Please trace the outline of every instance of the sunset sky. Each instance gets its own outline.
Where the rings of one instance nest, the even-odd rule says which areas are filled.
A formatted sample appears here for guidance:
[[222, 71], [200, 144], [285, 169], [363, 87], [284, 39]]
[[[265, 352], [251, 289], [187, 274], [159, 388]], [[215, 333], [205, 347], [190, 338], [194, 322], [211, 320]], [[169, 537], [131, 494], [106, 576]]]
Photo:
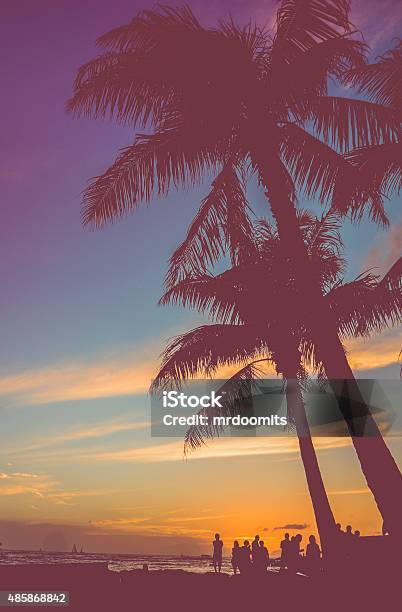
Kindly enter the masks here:
[[[286, 526], [293, 525], [306, 535], [316, 530], [296, 441], [226, 437], [183, 460], [182, 441], [150, 437], [150, 403], [146, 392], [167, 339], [199, 323], [199, 317], [179, 309], [157, 307], [169, 255], [182, 238], [209, 184], [194, 191], [172, 193], [97, 233], [82, 229], [80, 222], [80, 195], [89, 178], [102, 172], [110, 164], [119, 148], [133, 142], [131, 130], [113, 123], [71, 118], [64, 109], [78, 67], [96, 54], [95, 38], [153, 4], [142, 0], [84, 1], [72, 0], [3, 0], [0, 26], [3, 51], [0, 58], [2, 76], [0, 174], [2, 221], [0, 228], [1, 329], [0, 380], [0, 539], [7, 548], [71, 548], [73, 543], [93, 551], [191, 553], [208, 552], [213, 532], [220, 531], [228, 549], [232, 538], [250, 537], [259, 531], [274, 552]], [[365, 533], [379, 532], [382, 524], [348, 439], [316, 439], [319, 460], [337, 521], [351, 523]], [[386, 231], [364, 221], [358, 226], [346, 223], [343, 232], [351, 277], [372, 266], [384, 272], [402, 252], [402, 210], [399, 201], [389, 201], [387, 207], [392, 226]], [[353, 21], [372, 48], [373, 58], [388, 48], [402, 32], [402, 5], [400, 1], [359, 0], [353, 3]], [[399, 377], [398, 354], [402, 346], [401, 328], [366, 341], [357, 341], [348, 346], [351, 364], [359, 377]], [[252, 18], [269, 27], [276, 3], [262, 0], [200, 1], [188, 2], [203, 23], [210, 24], [231, 14], [240, 24]], [[397, 460], [402, 465], [401, 441], [388, 442]], [[252, 201], [262, 215], [263, 199]]]

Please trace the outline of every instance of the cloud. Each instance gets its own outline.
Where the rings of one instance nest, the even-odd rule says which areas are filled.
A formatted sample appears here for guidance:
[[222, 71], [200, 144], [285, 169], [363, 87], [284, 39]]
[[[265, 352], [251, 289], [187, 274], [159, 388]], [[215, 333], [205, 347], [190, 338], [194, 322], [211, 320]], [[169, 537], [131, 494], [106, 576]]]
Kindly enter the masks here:
[[48, 448], [57, 447], [67, 443], [99, 438], [110, 436], [121, 432], [142, 430], [150, 428], [151, 424], [147, 421], [137, 422], [132, 422], [113, 421], [101, 423], [98, 425], [68, 431], [64, 434], [60, 435], [52, 435], [48, 433], [47, 437], [36, 443], [19, 449], [18, 453], [28, 453], [32, 451], [37, 451]]
[[362, 488], [360, 489], [349, 489], [342, 490], [328, 491], [328, 495], [336, 496], [337, 495], [357, 495], [368, 494], [372, 492], [367, 488]]
[[[3, 405], [8, 407], [19, 406], [30, 406], [61, 402], [142, 394], [146, 394], [153, 376], [157, 369], [157, 361], [149, 357], [158, 354], [165, 343], [161, 340], [156, 343], [150, 342], [134, 351], [129, 351], [116, 357], [102, 358], [89, 362], [64, 363], [35, 370], [31, 369], [0, 378], [0, 397]], [[352, 368], [358, 370], [365, 370], [394, 364], [397, 360], [400, 349], [397, 330], [379, 339], [363, 339], [348, 341], [347, 347]], [[223, 366], [216, 374], [216, 378], [224, 379], [232, 375], [237, 368]], [[93, 433], [83, 432], [81, 437], [100, 437], [104, 435], [101, 430], [94, 429]], [[275, 372], [268, 368], [264, 375], [271, 378]], [[399, 247], [392, 246], [392, 253]], [[73, 436], [80, 436], [79, 431]], [[65, 434], [64, 441], [68, 440]]]
[[177, 523], [199, 521], [204, 521], [215, 520], [237, 516], [234, 514], [215, 514], [213, 515], [207, 515], [187, 516], [183, 517], [183, 516], [174, 518], [170, 517], [164, 520], [167, 523]]
[[155, 367], [155, 363], [150, 361], [142, 361], [138, 355], [129, 354], [119, 359], [103, 360], [92, 363], [85, 362], [46, 367], [39, 370], [30, 370], [0, 379], [0, 396], [7, 398], [7, 405], [31, 405], [96, 398], [128, 395], [147, 392]]
[[51, 477], [45, 474], [41, 474], [20, 472], [0, 472], [0, 496], [31, 495], [41, 498], [54, 488], [57, 484]]
[[26, 479], [39, 478], [39, 474], [20, 472], [9, 472], [11, 473], [0, 472], [0, 480], [9, 479]]
[[125, 517], [127, 518], [110, 519], [91, 521], [91, 525], [98, 527], [105, 528], [118, 528], [116, 529], [132, 527], [137, 525], [143, 523], [149, 519], [146, 517]]
[[384, 367], [396, 363], [402, 346], [402, 327], [398, 327], [393, 330], [376, 337], [370, 338], [361, 338], [348, 341], [347, 345], [349, 362], [353, 370], [358, 371]]
[[363, 269], [368, 269], [375, 268], [375, 272], [383, 274], [387, 272], [391, 267], [402, 255], [402, 223], [396, 223], [384, 234], [382, 234], [376, 245], [371, 248], [363, 265]]
[[308, 528], [310, 524], [304, 523], [289, 523], [281, 526], [278, 526], [274, 527], [274, 530], [287, 530], [285, 529], [292, 530], [303, 530]]
[[[31, 369], [0, 378], [0, 396], [4, 405], [9, 407], [39, 405], [67, 401], [74, 401], [90, 399], [123, 396], [147, 393], [158, 366], [158, 361], [151, 355], [158, 355], [166, 341], [159, 339], [114, 357], [95, 360], [91, 362], [86, 361], [70, 363], [62, 363], [56, 366], [47, 366], [37, 370]], [[231, 376], [237, 369], [232, 367], [222, 367], [216, 374], [216, 378], [225, 378]]]
[[153, 536], [159, 535], [172, 536], [182, 536], [198, 538], [206, 537], [210, 537], [211, 533], [211, 528], [184, 527], [177, 525], [170, 525], [160, 521], [151, 522], [151, 519], [147, 517], [142, 518], [134, 517], [125, 518], [108, 519], [91, 522], [91, 527], [94, 527], [106, 533], [112, 533], [116, 532], [125, 533], [134, 533]]
[[[182, 440], [176, 440], [133, 448], [127, 448], [116, 450], [105, 450], [101, 448], [92, 448], [81, 452], [76, 449], [59, 449], [52, 451], [25, 452], [20, 453], [16, 451], [15, 456], [19, 459], [40, 462], [59, 461], [73, 463], [127, 463], [139, 464], [184, 461]], [[239, 438], [235, 437], [219, 438], [189, 455], [188, 460], [221, 459], [237, 457], [269, 455], [283, 457], [298, 456], [299, 452], [297, 437], [290, 436], [266, 439], [266, 437], [254, 438]], [[317, 452], [350, 446], [350, 439], [346, 437], [338, 438], [323, 438], [315, 438], [315, 447]]]
[[101, 490], [76, 490], [70, 491], [62, 489], [60, 483], [51, 476], [47, 474], [42, 474], [19, 472], [0, 472], [0, 496], [14, 496], [25, 495], [34, 496], [37, 501], [53, 503], [57, 505], [72, 505], [72, 500], [76, 498], [102, 496], [109, 495], [113, 492], [105, 489]]

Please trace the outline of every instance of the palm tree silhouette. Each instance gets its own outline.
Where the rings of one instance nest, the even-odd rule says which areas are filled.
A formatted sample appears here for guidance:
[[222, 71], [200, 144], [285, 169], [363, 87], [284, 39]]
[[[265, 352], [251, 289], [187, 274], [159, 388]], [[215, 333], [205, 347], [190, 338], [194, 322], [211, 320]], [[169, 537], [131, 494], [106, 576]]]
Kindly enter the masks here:
[[[402, 185], [402, 144], [401, 133], [399, 128], [397, 141], [389, 142], [384, 142], [356, 148], [347, 155], [348, 159], [359, 168], [362, 184], [362, 188], [367, 190], [373, 199], [377, 198], [379, 202], [395, 193], [399, 193]], [[402, 123], [402, 41], [398, 41], [394, 47], [379, 58], [377, 62], [357, 69], [351, 70], [348, 76], [349, 83], [355, 87], [360, 93], [364, 93], [372, 102], [386, 106], [393, 113], [400, 127]]]
[[[301, 456], [322, 546], [327, 555], [335, 554], [338, 548], [335, 520], [327, 497], [310, 433], [299, 382], [306, 378], [305, 367], [313, 365], [322, 375], [322, 365], [316, 354], [311, 330], [295, 319], [288, 307], [289, 293], [294, 294], [289, 281], [292, 276], [286, 269], [286, 254], [275, 230], [269, 223], [263, 221], [257, 224], [248, 246], [238, 258], [235, 265], [215, 276], [193, 266], [191, 272], [174, 286], [170, 287], [161, 299], [161, 304], [179, 304], [209, 315], [214, 322], [197, 328], [174, 339], [165, 351], [161, 367], [152, 385], [154, 391], [172, 384], [180, 386], [183, 380], [199, 375], [211, 376], [223, 365], [242, 365], [241, 369], [218, 391], [229, 394], [220, 414], [228, 416], [237, 410], [236, 394], [243, 389], [243, 382], [258, 378], [260, 362], [268, 361], [274, 364], [277, 372], [287, 380], [286, 388], [288, 412], [296, 428]], [[341, 222], [338, 216], [329, 213], [319, 220], [305, 211], [299, 213], [299, 224], [311, 263], [310, 268], [316, 276], [336, 319], [339, 332], [343, 337], [365, 336], [402, 321], [402, 257], [382, 280], [368, 271], [349, 283], [340, 281], [345, 264], [339, 255], [342, 245], [339, 232]], [[205, 438], [219, 435], [221, 429], [210, 420], [208, 425], [191, 427], [186, 435], [185, 450], [200, 447]], [[208, 416], [217, 413], [215, 408], [200, 411]], [[261, 292], [261, 286], [270, 287], [267, 295]], [[232, 382], [240, 382], [242, 386], [232, 389]], [[174, 257], [170, 265], [178, 265]]]
[[[361, 188], [358, 171], [339, 154], [353, 146], [362, 146], [379, 141], [393, 143], [398, 126], [393, 113], [377, 104], [327, 95], [328, 76], [342, 80], [346, 70], [364, 65], [365, 45], [351, 37], [348, 0], [283, 0], [279, 7], [273, 36], [252, 25], [240, 29], [231, 22], [209, 29], [202, 27], [188, 7], [181, 9], [162, 8], [141, 13], [128, 24], [101, 36], [98, 42], [105, 52], [79, 69], [74, 94], [67, 107], [74, 113], [99, 117], [111, 116], [122, 122], [145, 129], [147, 133], [136, 136], [134, 144], [124, 149], [111, 167], [88, 187], [84, 194], [83, 222], [99, 225], [123, 215], [142, 201], [149, 201], [155, 193], [166, 194], [171, 187], [195, 184], [211, 174], [216, 175], [215, 190], [223, 183], [229, 191], [228, 178], [239, 171], [254, 175], [264, 189], [284, 247], [293, 265], [295, 295], [290, 300], [309, 322], [327, 377], [347, 381], [347, 390], [355, 401], [343, 401], [342, 411], [368, 484], [373, 492], [380, 511], [393, 533], [402, 533], [399, 517], [402, 506], [402, 476], [363, 400], [346, 357], [332, 313], [313, 274], [308, 273], [309, 260], [296, 216], [296, 189], [343, 212], [350, 209], [357, 215], [367, 203], [374, 219], [385, 219], [382, 204]], [[202, 231], [201, 239], [208, 256], [216, 256], [216, 225], [220, 220], [221, 210], [213, 196], [205, 202], [198, 218]], [[356, 429], [356, 409], [361, 413], [360, 427]], [[370, 440], [360, 435], [369, 429]]]

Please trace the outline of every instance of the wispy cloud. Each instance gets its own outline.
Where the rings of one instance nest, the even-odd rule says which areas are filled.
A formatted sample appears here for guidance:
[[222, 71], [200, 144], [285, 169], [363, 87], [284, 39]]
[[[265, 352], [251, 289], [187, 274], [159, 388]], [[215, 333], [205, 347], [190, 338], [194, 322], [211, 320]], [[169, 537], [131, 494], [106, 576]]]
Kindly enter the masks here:
[[[63, 434], [59, 435], [48, 432], [46, 436], [38, 442], [18, 449], [18, 454], [23, 454], [48, 448], [58, 448], [62, 445], [74, 442], [86, 441], [92, 439], [104, 438], [116, 434], [129, 431], [137, 431], [150, 428], [151, 424], [147, 421], [135, 422], [109, 421], [92, 426], [82, 427], [78, 429], [73, 429], [68, 431]], [[7, 453], [11, 451], [6, 450]]]
[[164, 520], [160, 520], [156, 517], [139, 517], [136, 516], [132, 517], [115, 518], [91, 521], [90, 525], [91, 529], [95, 528], [107, 533], [119, 532], [124, 533], [135, 533], [143, 535], [155, 535], [180, 536], [201, 537], [210, 536], [211, 532], [211, 528], [195, 527], [186, 527], [181, 525], [175, 525], [167, 524]]
[[363, 370], [367, 370], [384, 367], [396, 363], [402, 346], [402, 328], [400, 327], [381, 335], [370, 339], [364, 338], [349, 341], [347, 346], [348, 350], [348, 359], [351, 366], [355, 371]]
[[0, 476], [0, 495], [4, 496], [29, 495], [33, 495], [37, 497], [43, 497], [55, 488], [58, 483], [51, 477], [45, 474], [41, 474], [20, 472], [2, 472]]
[[386, 273], [402, 254], [402, 223], [397, 223], [392, 225], [388, 231], [384, 234], [382, 234], [376, 245], [371, 248], [363, 265], [364, 270], [374, 268], [381, 274]]
[[361, 488], [359, 489], [346, 489], [342, 490], [328, 491], [328, 495], [334, 496], [351, 495], [362, 495], [371, 493], [369, 489], [367, 488]]
[[[3, 406], [26, 406], [78, 400], [141, 394], [146, 393], [157, 367], [157, 362], [149, 359], [144, 361], [138, 353], [129, 352], [119, 358], [46, 367], [39, 370], [28, 370], [9, 376], [0, 378], [0, 394]], [[352, 369], [360, 370], [386, 366], [396, 362], [400, 349], [400, 330], [396, 330], [379, 338], [348, 341], [347, 346]], [[233, 374], [234, 368], [221, 368], [216, 377], [224, 378]], [[91, 432], [83, 432], [81, 437], [96, 437], [104, 435], [101, 429]], [[267, 371], [266, 376], [272, 376], [273, 371]], [[156, 354], [160, 351], [161, 345], [153, 353]], [[77, 432], [74, 436], [81, 435]], [[67, 440], [67, 435], [62, 437]]]
[[155, 362], [143, 362], [135, 354], [128, 354], [119, 359], [105, 360], [93, 363], [78, 363], [47, 367], [40, 370], [30, 370], [11, 376], [0, 378], [0, 396], [4, 396], [6, 405], [30, 405], [105, 397], [128, 395], [147, 392], [155, 367]]
[[304, 523], [288, 523], [283, 525], [274, 527], [274, 530], [286, 530], [284, 529], [293, 530], [303, 530], [308, 528], [310, 524]]
[[[183, 443], [180, 439], [167, 442], [154, 444], [147, 446], [114, 450], [105, 450], [101, 448], [94, 448], [82, 451], [71, 449], [40, 450], [36, 452], [16, 452], [15, 457], [21, 460], [28, 460], [36, 462], [63, 462], [67, 460], [71, 463], [116, 463], [137, 464], [185, 461], [183, 454]], [[255, 438], [237, 438], [230, 437], [218, 439], [191, 454], [187, 460], [224, 459], [239, 456], [243, 457], [248, 456], [270, 455], [284, 457], [297, 456], [299, 452], [297, 437], [290, 437], [270, 438], [268, 442], [265, 437]], [[317, 452], [326, 451], [351, 445], [349, 438], [315, 438], [315, 445]]]
[[44, 474], [21, 472], [0, 472], [0, 496], [20, 496], [25, 495], [36, 497], [36, 503], [41, 502], [53, 503], [56, 505], [72, 505], [72, 500], [78, 498], [103, 496], [111, 494], [111, 491], [105, 489], [93, 490], [64, 490], [61, 483], [49, 474]]

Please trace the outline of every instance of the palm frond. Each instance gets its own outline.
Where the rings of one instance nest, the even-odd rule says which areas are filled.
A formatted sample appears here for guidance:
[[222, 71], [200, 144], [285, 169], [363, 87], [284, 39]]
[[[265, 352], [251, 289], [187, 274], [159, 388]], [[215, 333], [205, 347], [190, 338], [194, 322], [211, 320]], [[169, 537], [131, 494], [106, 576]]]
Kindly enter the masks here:
[[308, 0], [300, 2], [300, 0], [282, 0], [277, 16], [276, 25], [276, 31], [273, 46], [273, 54], [278, 55], [286, 62], [291, 62], [301, 53], [311, 48], [318, 42], [338, 37], [343, 33], [352, 30], [349, 20], [350, 4], [349, 0]]
[[195, 450], [205, 444], [205, 440], [220, 436], [224, 430], [224, 426], [215, 421], [213, 417], [228, 417], [233, 416], [241, 410], [244, 401], [251, 397], [254, 391], [258, 394], [259, 390], [254, 381], [262, 376], [262, 371], [258, 365], [263, 362], [270, 362], [270, 358], [261, 358], [247, 364], [226, 381], [217, 391], [217, 395], [224, 395], [224, 400], [221, 401], [222, 407], [214, 407], [202, 408], [197, 414], [206, 416], [207, 425], [196, 425], [189, 427], [185, 435], [184, 444], [184, 452], [186, 455], [190, 452]]
[[180, 387], [182, 381], [193, 378], [198, 375], [210, 378], [220, 366], [228, 365], [241, 364], [268, 351], [260, 326], [244, 325], [232, 325], [212, 324], [198, 327], [173, 339], [167, 347], [162, 356], [161, 366], [151, 386], [151, 391], [172, 386]]
[[122, 216], [141, 202], [149, 202], [154, 195], [165, 195], [172, 185], [194, 184], [200, 181], [206, 172], [216, 168], [219, 162], [219, 153], [204, 145], [200, 142], [196, 142], [194, 133], [190, 135], [178, 127], [171, 127], [148, 136], [138, 136], [134, 144], [123, 150], [111, 167], [102, 175], [94, 179], [83, 194], [83, 225], [92, 224], [99, 228], [108, 221]]
[[200, 273], [205, 273], [209, 266], [213, 266], [219, 258], [225, 254], [228, 249], [232, 264], [235, 265], [250, 253], [253, 248], [252, 233], [252, 226], [249, 216], [250, 208], [235, 166], [232, 162], [227, 162], [214, 181], [211, 190], [201, 204], [200, 208], [190, 226], [185, 239], [170, 258], [168, 271], [166, 279], [166, 286], [170, 288], [189, 274]]
[[373, 144], [396, 141], [400, 128], [400, 118], [396, 112], [389, 108], [362, 100], [329, 96], [322, 96], [316, 102], [313, 113], [314, 117], [313, 121], [315, 133], [332, 147], [341, 152], [346, 152], [353, 148], [364, 147]]
[[160, 305], [174, 304], [192, 308], [203, 314], [207, 314], [213, 319], [224, 324], [237, 324], [244, 323], [244, 309], [240, 306], [248, 299], [240, 280], [240, 269], [232, 268], [217, 276], [201, 273], [193, 276], [189, 276], [167, 290], [159, 301]]
[[164, 30], [178, 34], [183, 30], [195, 33], [203, 29], [188, 5], [177, 8], [159, 4], [154, 10], [144, 10], [134, 17], [129, 24], [117, 27], [98, 38], [97, 43], [100, 47], [117, 51], [136, 50], [143, 47], [144, 43], [151, 39], [152, 43], [154, 37], [159, 37]]
[[300, 223], [301, 229], [305, 237], [305, 241], [310, 253], [315, 250], [326, 249], [330, 250], [339, 255], [343, 245], [342, 239], [340, 231], [342, 226], [342, 219], [338, 212], [330, 210], [319, 218], [309, 214], [306, 220], [301, 216]]
[[402, 142], [398, 142], [372, 146], [354, 150], [347, 154], [346, 158], [359, 169], [360, 175], [360, 180], [364, 189], [373, 196], [374, 200], [377, 197], [381, 202], [383, 198], [391, 196], [394, 193], [398, 194], [402, 187]]
[[343, 244], [340, 232], [342, 220], [338, 212], [329, 209], [321, 218], [313, 217], [302, 229], [304, 236], [304, 240], [307, 248], [311, 263], [311, 273], [315, 274], [321, 287], [327, 291], [336, 281], [345, 268], [345, 262], [341, 255]]
[[374, 102], [391, 107], [400, 113], [402, 112], [402, 41], [398, 40], [394, 48], [388, 51], [378, 59], [376, 63], [352, 69], [347, 76], [347, 82]]
[[128, 24], [117, 28], [99, 38], [98, 45], [106, 50], [103, 54], [85, 64], [79, 69], [74, 86], [74, 93], [67, 105], [67, 109], [77, 115], [100, 117], [113, 117], [122, 122], [127, 122], [144, 128], [149, 122], [156, 127], [173, 98], [178, 94], [177, 79], [180, 72], [178, 64], [183, 68], [188, 55], [200, 48], [207, 48], [213, 33], [202, 28], [188, 7], [181, 9], [173, 9], [166, 6], [154, 11], [142, 11]]
[[381, 331], [389, 327], [399, 325], [402, 321], [402, 258], [400, 258], [382, 279], [370, 272], [364, 273], [350, 283], [339, 283], [325, 296], [329, 301], [331, 309], [334, 314], [340, 332], [343, 337], [367, 336]]
[[353, 67], [365, 65], [367, 48], [362, 42], [345, 35], [318, 42], [308, 49], [298, 55], [291, 63], [276, 62], [275, 56], [269, 65], [268, 78], [270, 89], [270, 93], [274, 106], [286, 113], [286, 117], [301, 123], [314, 117], [314, 109], [321, 98], [328, 95], [328, 82], [331, 77], [343, 83], [343, 75]]
[[281, 154], [297, 189], [311, 199], [318, 198], [322, 204], [332, 206], [334, 210], [339, 210], [345, 212], [351, 207], [355, 205], [354, 201], [356, 197], [355, 183], [358, 173], [356, 169], [344, 159], [333, 149], [296, 124], [285, 124], [282, 129], [282, 141]]

